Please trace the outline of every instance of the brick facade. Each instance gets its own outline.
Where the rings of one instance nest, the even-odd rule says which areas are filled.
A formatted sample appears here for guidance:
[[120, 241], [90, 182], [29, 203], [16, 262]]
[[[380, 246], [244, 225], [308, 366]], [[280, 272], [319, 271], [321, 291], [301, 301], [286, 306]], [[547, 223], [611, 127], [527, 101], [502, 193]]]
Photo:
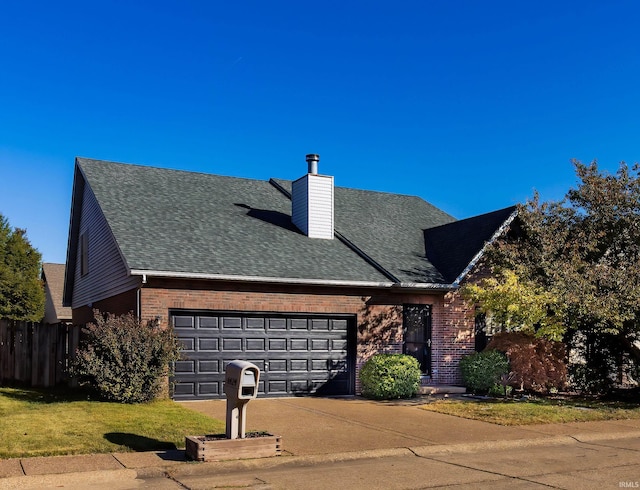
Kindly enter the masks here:
[[325, 314], [346, 314], [355, 315], [357, 319], [357, 337], [356, 382], [359, 389], [357, 373], [365, 360], [376, 352], [402, 353], [402, 304], [430, 304], [432, 308], [432, 377], [430, 382], [434, 384], [460, 384], [458, 362], [463, 355], [474, 351], [473, 318], [457, 292], [442, 293], [416, 292], [344, 288], [253, 284], [153, 279], [140, 290], [140, 311], [142, 320], [158, 318], [162, 325], [167, 325], [169, 309], [200, 310]]

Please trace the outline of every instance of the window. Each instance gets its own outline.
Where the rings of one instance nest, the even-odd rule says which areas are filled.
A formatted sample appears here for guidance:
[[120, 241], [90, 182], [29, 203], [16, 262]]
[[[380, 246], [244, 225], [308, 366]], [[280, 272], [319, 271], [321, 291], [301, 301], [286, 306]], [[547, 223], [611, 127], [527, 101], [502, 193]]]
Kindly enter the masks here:
[[482, 313], [477, 313], [475, 317], [475, 352], [482, 352], [486, 347], [489, 341], [489, 336], [487, 335], [486, 314]]
[[498, 333], [503, 330], [496, 324], [490, 312], [488, 313], [483, 313], [479, 311], [476, 311], [475, 320], [475, 330], [474, 334], [475, 340], [475, 350], [479, 352], [483, 351], [496, 333]]
[[81, 276], [85, 276], [88, 272], [88, 241], [87, 232], [85, 232], [80, 235], [80, 270]]

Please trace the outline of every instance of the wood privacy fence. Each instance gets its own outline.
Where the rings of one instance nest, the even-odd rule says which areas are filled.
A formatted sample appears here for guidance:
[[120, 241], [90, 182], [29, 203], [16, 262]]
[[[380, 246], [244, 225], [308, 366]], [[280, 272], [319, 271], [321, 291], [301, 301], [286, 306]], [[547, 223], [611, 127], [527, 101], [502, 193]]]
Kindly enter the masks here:
[[0, 384], [10, 384], [15, 383], [24, 384], [34, 387], [49, 387], [68, 382], [67, 369], [78, 345], [81, 327], [76, 325], [56, 324], [48, 324], [7, 320], [0, 320]]

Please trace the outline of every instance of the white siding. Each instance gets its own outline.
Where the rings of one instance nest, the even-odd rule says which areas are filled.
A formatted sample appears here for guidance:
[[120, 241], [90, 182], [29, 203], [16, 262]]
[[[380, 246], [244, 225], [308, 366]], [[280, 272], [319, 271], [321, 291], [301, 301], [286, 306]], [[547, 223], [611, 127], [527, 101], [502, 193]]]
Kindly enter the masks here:
[[118, 249], [112, 233], [94, 195], [89, 186], [85, 185], [82, 201], [79, 229], [79, 237], [86, 233], [87, 239], [87, 271], [86, 275], [81, 275], [81, 265], [82, 255], [79, 250], [80, 244], [78, 239], [73, 293], [72, 298], [72, 308], [82, 307], [133, 289], [139, 286], [141, 278], [128, 276], [127, 268]]
[[308, 235], [308, 176], [305, 176], [297, 180], [292, 183], [292, 223], [296, 226], [306, 235]]
[[308, 174], [292, 183], [292, 222], [304, 233], [311, 238], [334, 239], [334, 186], [333, 177], [313, 174]]

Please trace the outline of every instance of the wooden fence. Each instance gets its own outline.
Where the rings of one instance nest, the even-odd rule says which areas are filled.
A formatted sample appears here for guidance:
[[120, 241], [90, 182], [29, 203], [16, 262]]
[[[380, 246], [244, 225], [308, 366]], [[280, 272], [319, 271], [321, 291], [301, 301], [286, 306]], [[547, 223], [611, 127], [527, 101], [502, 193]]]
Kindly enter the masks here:
[[60, 324], [47, 324], [6, 320], [0, 320], [0, 385], [17, 383], [37, 387], [51, 387], [68, 382], [67, 369], [78, 345], [81, 327], [72, 325]]

